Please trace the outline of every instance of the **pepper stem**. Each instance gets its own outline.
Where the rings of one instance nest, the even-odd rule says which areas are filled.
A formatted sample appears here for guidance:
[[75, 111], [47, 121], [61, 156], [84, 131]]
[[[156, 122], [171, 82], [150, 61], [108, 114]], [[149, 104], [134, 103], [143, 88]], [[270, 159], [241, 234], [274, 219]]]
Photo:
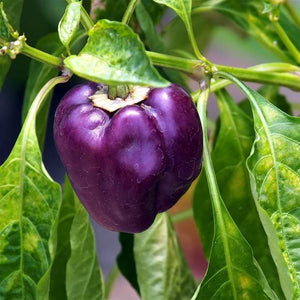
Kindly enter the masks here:
[[109, 85], [108, 90], [108, 98], [112, 100], [116, 99], [117, 97], [119, 98], [126, 99], [130, 92], [129, 86], [127, 85]]

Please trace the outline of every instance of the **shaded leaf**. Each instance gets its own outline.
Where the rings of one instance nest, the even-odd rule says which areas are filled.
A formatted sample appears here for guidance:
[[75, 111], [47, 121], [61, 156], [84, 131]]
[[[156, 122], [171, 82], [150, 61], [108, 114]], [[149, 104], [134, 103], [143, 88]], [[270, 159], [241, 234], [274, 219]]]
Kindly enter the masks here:
[[66, 276], [66, 285], [67, 299], [78, 300], [86, 299], [93, 300], [93, 299], [98, 300], [104, 299], [104, 287], [102, 273], [99, 266], [96, 249], [94, 234], [90, 221], [88, 213], [82, 205], [75, 194], [73, 193], [75, 213], [70, 232], [70, 238], [71, 254], [67, 263]]
[[77, 2], [72, 2], [67, 6], [64, 14], [58, 26], [58, 31], [60, 40], [69, 52], [69, 45], [71, 41], [74, 37], [79, 27], [81, 14], [80, 16], [81, 10], [81, 1], [79, 2], [75, 1]]
[[[230, 96], [225, 90], [216, 94], [220, 111], [220, 126], [214, 147], [211, 154], [221, 196], [225, 203], [228, 210], [234, 221], [243, 235], [252, 247], [255, 257], [262, 269], [271, 287], [276, 291], [278, 295], [282, 295], [277, 272], [276, 267], [271, 256], [266, 235], [260, 221], [251, 192], [250, 181], [248, 171], [246, 165], [246, 160], [253, 144], [254, 138], [253, 120], [242, 111], [233, 101]], [[210, 254], [213, 237], [213, 232], [214, 224], [212, 208], [210, 201], [210, 197], [206, 177], [203, 171], [196, 188], [194, 200], [194, 214], [196, 223], [199, 230], [204, 250], [207, 256]]]
[[162, 213], [157, 216], [153, 225], [147, 230], [134, 236], [134, 253], [136, 265], [138, 282], [140, 288], [141, 298], [145, 300], [149, 299], [164, 300], [190, 299], [195, 289], [195, 284], [177, 239], [176, 234], [170, 219], [167, 213]]
[[300, 118], [292, 117], [284, 113], [264, 99], [261, 95], [240, 83], [244, 90], [250, 98], [255, 122], [256, 139], [252, 149], [251, 154], [247, 162], [251, 177], [252, 183], [252, 191], [257, 205], [258, 211], [268, 237], [273, 257], [279, 271], [282, 287], [287, 299], [295, 298], [300, 298], [300, 230], [300, 166], [299, 162], [300, 138]]
[[101, 20], [89, 31], [89, 38], [86, 45], [78, 56], [73, 55], [65, 58], [65, 65], [73, 71], [77, 75], [92, 81], [110, 84], [116, 84], [129, 83], [138, 85], [163, 86], [169, 85], [168, 82], [161, 77], [151, 63], [139, 38], [127, 25], [113, 21]]
[[36, 116], [43, 93], [33, 103], [20, 134], [10, 155], [0, 169], [0, 270], [0, 299], [33, 299], [38, 298], [47, 299], [49, 287], [49, 272], [54, 257], [56, 225], [61, 197], [60, 186], [51, 180], [43, 165], [35, 131]]
[[[59, 70], [48, 65], [32, 60], [30, 64], [28, 80], [27, 80], [24, 99], [23, 103], [22, 114], [22, 121], [24, 122], [29, 109], [34, 99], [42, 87], [48, 80], [52, 78], [58, 74]], [[52, 97], [53, 91], [47, 97], [42, 106], [37, 116], [37, 124], [39, 125], [36, 129], [38, 139], [41, 150], [43, 148], [47, 124], [50, 101]], [[58, 56], [63, 53], [64, 48], [59, 39], [57, 33], [53, 33], [45, 36], [40, 39], [37, 44], [36, 47], [41, 50], [52, 54]]]
[[74, 217], [76, 212], [75, 209], [75, 204], [74, 193], [72, 189], [71, 185], [67, 177], [64, 184], [64, 190], [61, 207], [60, 208], [58, 225], [57, 230], [57, 246], [54, 260], [53, 265], [51, 270], [51, 274], [50, 291], [49, 298], [54, 300], [57, 299], [67, 299], [66, 288], [66, 266], [71, 254], [70, 236], [70, 232]]
[[137, 278], [136, 267], [134, 257], [133, 246], [134, 248], [134, 236], [133, 234], [125, 233], [120, 233], [119, 235], [119, 239], [121, 246], [121, 251], [117, 258], [117, 262], [119, 270], [120, 270], [123, 275], [130, 283], [133, 288], [140, 294], [139, 286], [138, 283]]

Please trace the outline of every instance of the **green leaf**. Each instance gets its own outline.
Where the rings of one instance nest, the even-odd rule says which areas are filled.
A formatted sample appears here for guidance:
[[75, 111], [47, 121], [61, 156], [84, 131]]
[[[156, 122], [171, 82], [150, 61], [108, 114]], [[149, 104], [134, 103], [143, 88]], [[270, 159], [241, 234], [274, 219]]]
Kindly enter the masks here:
[[118, 268], [126, 279], [130, 282], [131, 286], [136, 290], [139, 295], [140, 293], [139, 287], [137, 279], [136, 266], [135, 264], [133, 248], [134, 244], [134, 236], [133, 234], [125, 233], [120, 233], [119, 235], [119, 239], [121, 246], [121, 251], [118, 256], [117, 259]]
[[[7, 299], [47, 299], [49, 284], [50, 269], [54, 256], [56, 236], [56, 226], [61, 197], [60, 186], [51, 180], [43, 165], [40, 151], [35, 131], [36, 115], [41, 102], [44, 96], [44, 91], [33, 103], [20, 134], [12, 151], [8, 158], [0, 168], [0, 270], [0, 299]], [[62, 82], [61, 78], [52, 80], [49, 88], [53, 87], [57, 82]]]
[[[104, 287], [102, 273], [99, 266], [96, 249], [94, 234], [90, 221], [88, 213], [82, 205], [74, 192], [73, 197], [75, 213], [70, 231], [70, 238], [71, 254], [67, 263], [66, 276], [66, 287], [67, 299], [78, 300], [86, 299], [93, 300], [99, 300], [104, 299]], [[65, 212], [67, 213], [64, 217], [68, 217], [69, 212]]]
[[141, 294], [141, 298], [145, 300], [152, 299], [158, 300], [185, 299], [190, 299], [195, 289], [195, 284], [180, 247], [172, 224], [170, 218], [166, 212], [158, 215], [153, 225], [146, 231], [135, 235], [134, 240], [134, 253], [137, 272], [137, 276]]
[[[32, 60], [30, 64], [29, 71], [28, 79], [26, 85], [25, 94], [23, 103], [22, 114], [22, 121], [24, 122], [29, 109], [32, 103], [39, 91], [46, 82], [57, 75], [59, 71], [51, 66]], [[36, 131], [39, 143], [41, 149], [43, 149], [48, 117], [49, 108], [53, 92], [51, 92], [47, 97], [42, 106], [37, 116], [37, 124], [40, 126], [37, 126]], [[51, 33], [41, 38], [37, 43], [36, 48], [54, 55], [57, 56], [61, 55], [64, 49], [64, 48], [59, 39], [57, 33]]]
[[67, 6], [64, 14], [60, 22], [59, 21], [58, 29], [59, 37], [62, 43], [66, 48], [69, 53], [69, 45], [71, 41], [74, 37], [79, 27], [80, 21], [81, 5], [81, 1], [77, 2], [72, 2]]
[[0, 55], [0, 91], [1, 91], [3, 84], [5, 80], [7, 74], [9, 70], [11, 62], [10, 58], [6, 56], [5, 57], [1, 57]]
[[[242, 111], [234, 102], [225, 90], [217, 93], [218, 104], [220, 111], [220, 127], [211, 156], [214, 166], [221, 196], [224, 201], [229, 212], [241, 232], [251, 246], [255, 257], [262, 269], [271, 287], [276, 291], [278, 295], [282, 295], [276, 268], [270, 253], [266, 235], [260, 221], [251, 192], [249, 176], [246, 164], [246, 160], [250, 152], [254, 139], [253, 120]], [[197, 185], [194, 200], [194, 214], [196, 223], [200, 233], [203, 247], [207, 256], [210, 254], [213, 237], [213, 232], [214, 224], [212, 208], [210, 201], [210, 196], [205, 173], [203, 172]]]
[[300, 297], [300, 230], [300, 167], [299, 160], [300, 138], [300, 118], [292, 117], [284, 113], [270, 103], [256, 92], [239, 83], [247, 93], [251, 101], [255, 124], [256, 138], [251, 154], [247, 162], [252, 182], [252, 189], [259, 213], [266, 232], [268, 236], [273, 257], [279, 271], [282, 287], [287, 299], [296, 299]]
[[186, 25], [191, 23], [191, 13], [192, 1], [190, 0], [153, 0], [157, 3], [165, 5], [169, 7], [174, 10], [183, 21]]
[[150, 60], [146, 54], [144, 47], [139, 38], [127, 25], [118, 22], [105, 20], [100, 20], [89, 32], [89, 38], [86, 45], [78, 56], [73, 55], [65, 58], [65, 65], [79, 76], [92, 81], [110, 84], [118, 84], [127, 83], [139, 85], [147, 85], [161, 87], [168, 85], [168, 82], [162, 78], [151, 64]]

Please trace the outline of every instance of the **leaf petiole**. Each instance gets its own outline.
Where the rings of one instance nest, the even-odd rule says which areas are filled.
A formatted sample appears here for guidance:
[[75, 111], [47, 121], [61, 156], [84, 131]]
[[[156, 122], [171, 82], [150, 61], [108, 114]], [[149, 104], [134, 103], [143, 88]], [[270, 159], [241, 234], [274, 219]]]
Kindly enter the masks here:
[[138, 0], [131, 0], [127, 7], [127, 8], [122, 19], [122, 23], [127, 24], [128, 24], [132, 16], [136, 6], [138, 2]]

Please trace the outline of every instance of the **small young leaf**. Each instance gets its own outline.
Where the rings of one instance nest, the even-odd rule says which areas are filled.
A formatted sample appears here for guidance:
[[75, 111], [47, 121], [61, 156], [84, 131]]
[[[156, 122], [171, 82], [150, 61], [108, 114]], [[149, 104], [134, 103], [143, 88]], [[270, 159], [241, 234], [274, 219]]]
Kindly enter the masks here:
[[[25, 93], [22, 110], [22, 121], [24, 122], [29, 109], [34, 99], [42, 87], [48, 80], [52, 78], [58, 74], [59, 70], [48, 65], [32, 60], [30, 64], [28, 79], [26, 85]], [[41, 149], [43, 149], [45, 135], [48, 117], [48, 113], [50, 105], [50, 101], [52, 97], [52, 91], [47, 97], [37, 116], [37, 124], [40, 126], [37, 126], [36, 131], [39, 143]], [[41, 38], [38, 42], [36, 46], [39, 49], [57, 56], [61, 55], [64, 49], [56, 32], [45, 36]]]
[[157, 3], [165, 5], [171, 8], [176, 12], [186, 25], [187, 27], [187, 24], [191, 23], [191, 13], [192, 1], [190, 0], [153, 0]]
[[[36, 115], [44, 94], [41, 92], [41, 96], [36, 98], [32, 105], [21, 132], [9, 157], [0, 168], [0, 270], [0, 299], [35, 299], [35, 297], [42, 299], [48, 294], [49, 286], [49, 271], [54, 257], [55, 241], [55, 231], [61, 197], [60, 186], [51, 180], [43, 165], [35, 131]], [[61, 78], [56, 78], [49, 82], [48, 88], [52, 87], [57, 83], [65, 81]]]
[[102, 273], [99, 266], [97, 255], [93, 230], [90, 221], [89, 216], [85, 209], [80, 202], [75, 193], [73, 193], [75, 214], [74, 215], [70, 232], [70, 238], [71, 254], [67, 263], [66, 276], [66, 287], [67, 299], [82, 300], [80, 299], [99, 300], [104, 299], [104, 287]]
[[58, 27], [59, 37], [62, 43], [66, 48], [69, 53], [69, 45], [79, 27], [80, 22], [81, 2], [82, 1], [78, 2], [71, 2], [67, 7]]
[[[268, 247], [267, 238], [259, 219], [254, 200], [252, 197], [248, 169], [247, 171], [246, 160], [250, 152], [254, 139], [253, 120], [242, 111], [234, 102], [225, 90], [217, 93], [218, 104], [220, 111], [220, 126], [214, 147], [211, 154], [221, 195], [225, 203], [228, 210], [241, 232], [250, 244], [253, 250], [255, 257], [262, 269], [271, 287], [275, 290], [278, 295], [282, 294], [277, 271]], [[214, 225], [212, 207], [210, 201], [210, 197], [205, 173], [203, 172], [197, 185], [194, 200], [194, 214], [196, 223], [199, 230], [204, 250], [208, 256], [210, 252], [212, 243]]]
[[162, 78], [152, 66], [143, 46], [138, 36], [126, 25], [118, 22], [105, 20], [101, 20], [90, 30], [88, 42], [78, 56], [73, 55], [65, 58], [65, 65], [79, 76], [97, 82], [112, 84], [118, 84], [127, 83], [139, 85], [147, 85], [160, 87], [168, 85], [168, 82]]
[[195, 284], [189, 269], [185, 260], [170, 219], [167, 213], [163, 213], [158, 215], [153, 225], [147, 231], [134, 235], [134, 251], [137, 273], [138, 281], [142, 299], [147, 300], [153, 299], [157, 300], [186, 299], [190, 299], [195, 289]]

